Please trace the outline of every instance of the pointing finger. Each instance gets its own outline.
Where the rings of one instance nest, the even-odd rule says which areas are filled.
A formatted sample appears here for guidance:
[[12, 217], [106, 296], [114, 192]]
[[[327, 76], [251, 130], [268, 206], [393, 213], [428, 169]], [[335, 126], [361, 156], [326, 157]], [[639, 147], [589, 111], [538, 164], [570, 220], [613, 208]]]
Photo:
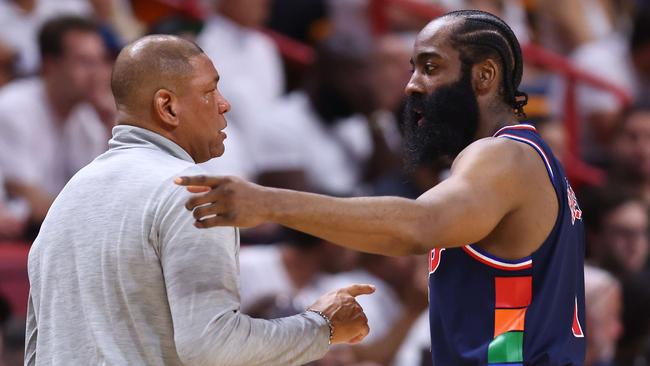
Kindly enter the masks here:
[[345, 292], [354, 297], [361, 295], [365, 295], [374, 293], [376, 288], [372, 285], [368, 284], [354, 284], [342, 289], [341, 289], [344, 293]]
[[174, 183], [178, 185], [187, 186], [203, 186], [216, 187], [226, 179], [226, 177], [199, 175], [194, 176], [184, 176], [178, 177], [174, 179]]

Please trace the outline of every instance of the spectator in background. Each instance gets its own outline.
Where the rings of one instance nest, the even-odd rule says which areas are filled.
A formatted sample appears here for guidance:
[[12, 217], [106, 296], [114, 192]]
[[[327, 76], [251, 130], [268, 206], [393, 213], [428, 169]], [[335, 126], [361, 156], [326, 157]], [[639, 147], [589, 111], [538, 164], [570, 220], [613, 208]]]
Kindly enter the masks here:
[[233, 108], [229, 116], [230, 125], [226, 153], [219, 159], [214, 159], [205, 164], [205, 168], [210, 171], [249, 177], [253, 177], [255, 169], [254, 159], [255, 155], [251, 149], [253, 142], [252, 137], [258, 123], [266, 123], [265, 114], [284, 92], [284, 72], [281, 57], [273, 41], [257, 29], [265, 24], [270, 12], [270, 0], [212, 0], [211, 4], [214, 11], [206, 20], [203, 31], [197, 36], [197, 42], [214, 63], [216, 68], [224, 75], [220, 83], [224, 95], [232, 102]]
[[[577, 67], [593, 74], [628, 93], [635, 103], [645, 105], [650, 104], [650, 48], [650, 11], [646, 10], [638, 12], [632, 20], [632, 34], [627, 34], [621, 24], [629, 23], [624, 12], [611, 1], [602, 1], [604, 8], [597, 4], [586, 7], [584, 11], [572, 12], [565, 10], [564, 5], [584, 2], [595, 3], [600, 2], [583, 0], [564, 2], [556, 9], [567, 17], [584, 18], [585, 14], [593, 13], [584, 20], [587, 24], [580, 28], [580, 21], [573, 24], [574, 31], [586, 33], [576, 37], [583, 39], [568, 56]], [[610, 143], [621, 114], [626, 106], [610, 91], [582, 84], [577, 86], [577, 102], [583, 125], [583, 154], [592, 161], [601, 163], [607, 158], [605, 148]], [[560, 113], [565, 97], [564, 83], [556, 82], [550, 93], [554, 113]], [[572, 32], [560, 33], [564, 40], [572, 38]], [[599, 32], [592, 27], [603, 28]], [[596, 17], [603, 9], [608, 10]]]
[[567, 156], [567, 151], [568, 145], [566, 132], [566, 128], [560, 120], [545, 117], [537, 119], [535, 126], [544, 140], [558, 158], [563, 164], [567, 164], [563, 161]]
[[650, 286], [647, 285], [650, 281], [650, 272], [647, 271], [630, 276], [623, 283], [623, 324], [624, 332], [618, 344], [618, 348], [616, 357], [617, 365], [624, 366], [646, 366], [650, 365], [650, 311]]
[[612, 162], [610, 172], [611, 186], [622, 186], [640, 195], [650, 205], [650, 105], [633, 108], [626, 112], [618, 129], [615, 131], [611, 148], [611, 156]]
[[10, 46], [0, 41], [0, 87], [8, 83], [15, 75], [14, 67], [17, 56], [16, 51]]
[[4, 365], [3, 358], [4, 360], [4, 336], [5, 332], [4, 329], [7, 322], [11, 316], [11, 309], [9, 304], [1, 294], [0, 297], [0, 365]]
[[585, 201], [586, 222], [588, 227], [587, 240], [590, 256], [594, 263], [608, 270], [620, 278], [643, 271], [647, 267], [649, 251], [648, 235], [650, 227], [647, 207], [639, 197], [621, 190], [614, 187], [609, 187], [595, 193]]
[[382, 174], [378, 169], [389, 169], [393, 160], [381, 128], [371, 116], [377, 106], [369, 59], [370, 51], [357, 44], [351, 38], [332, 38], [322, 43], [317, 49], [317, 56], [302, 89], [291, 93], [269, 112], [269, 117], [259, 126], [256, 153], [261, 175], [258, 180], [265, 185], [313, 190], [340, 195], [351, 195], [364, 181]]
[[585, 285], [586, 317], [589, 330], [586, 334], [587, 346], [585, 361], [585, 366], [612, 366], [616, 350], [616, 344], [622, 334], [622, 292], [620, 284], [614, 277], [604, 270], [587, 265], [585, 269]]
[[5, 0], [0, 2], [0, 42], [14, 51], [16, 55], [15, 72], [20, 76], [29, 76], [37, 73], [41, 65], [41, 61], [37, 39], [39, 28], [50, 18], [66, 14], [88, 17], [93, 15], [93, 6], [97, 3], [113, 0]]
[[105, 150], [115, 114], [115, 107], [110, 91], [110, 68], [105, 47], [94, 22], [71, 15], [52, 19], [45, 23], [39, 34], [39, 45], [42, 56], [42, 72], [40, 77], [17, 80], [0, 89], [0, 168], [5, 178], [5, 186], [10, 197], [22, 200], [29, 206], [28, 221], [37, 224], [43, 219], [53, 199], [75, 172]]
[[289, 314], [310, 304], [293, 303], [292, 299], [302, 290], [313, 285], [321, 276], [350, 270], [357, 265], [358, 253], [335, 246], [319, 238], [286, 228], [282, 228], [280, 243], [275, 245], [259, 245], [243, 247], [240, 253], [241, 292], [242, 309], [254, 315], [269, 317], [281, 314]]
[[15, 205], [9, 204], [4, 187], [4, 180], [0, 171], [0, 240], [10, 240], [19, 238], [22, 234], [26, 223], [24, 219], [26, 215], [26, 207], [21, 204]]

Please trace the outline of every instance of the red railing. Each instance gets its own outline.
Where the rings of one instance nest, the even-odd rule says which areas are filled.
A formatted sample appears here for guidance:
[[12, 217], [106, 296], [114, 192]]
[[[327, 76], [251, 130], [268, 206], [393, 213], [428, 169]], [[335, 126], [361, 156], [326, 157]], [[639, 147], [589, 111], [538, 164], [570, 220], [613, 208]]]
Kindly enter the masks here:
[[[523, 56], [526, 63], [547, 69], [562, 76], [566, 82], [566, 91], [564, 109], [564, 122], [567, 134], [567, 156], [563, 157], [568, 176], [578, 183], [601, 184], [604, 180], [603, 172], [584, 163], [580, 158], [581, 133], [580, 118], [577, 107], [576, 90], [577, 84], [583, 84], [612, 93], [625, 107], [631, 103], [631, 96], [625, 91], [613, 84], [583, 70], [577, 68], [565, 57], [532, 43], [522, 45]], [[372, 20], [373, 29], [376, 34], [381, 34], [388, 30], [388, 21], [385, 13], [388, 6], [396, 6], [425, 21], [432, 19], [445, 13], [444, 8], [411, 0], [372, 0], [369, 9]], [[265, 31], [275, 40], [285, 58], [300, 64], [309, 64], [314, 59], [313, 50], [301, 43], [279, 34], [271, 31]]]

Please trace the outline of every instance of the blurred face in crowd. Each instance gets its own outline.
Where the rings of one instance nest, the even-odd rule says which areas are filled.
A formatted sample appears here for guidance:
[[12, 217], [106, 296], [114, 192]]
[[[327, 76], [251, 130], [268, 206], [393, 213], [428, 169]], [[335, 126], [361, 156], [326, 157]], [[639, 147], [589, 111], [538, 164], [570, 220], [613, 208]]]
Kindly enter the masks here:
[[321, 268], [327, 273], [337, 273], [352, 270], [358, 263], [359, 253], [333, 244], [328, 242], [324, 242], [318, 247], [319, 256], [321, 260]]
[[199, 163], [220, 156], [224, 153], [224, 141], [226, 134], [222, 131], [227, 125], [224, 114], [230, 110], [230, 105], [218, 90], [217, 85], [219, 76], [213, 64], [205, 54], [201, 54], [189, 60], [194, 70], [185, 83], [181, 86], [176, 94], [178, 102], [174, 108], [174, 112], [179, 120], [175, 133], [179, 144], [191, 155], [195, 162]]
[[256, 28], [263, 26], [266, 22], [269, 16], [270, 10], [270, 5], [269, 0], [217, 0], [217, 8], [218, 12], [235, 22], [245, 27]]
[[424, 28], [417, 37], [412, 56], [412, 75], [405, 89], [407, 100], [404, 122], [405, 143], [408, 163], [412, 166], [429, 163], [441, 156], [455, 157], [458, 153], [473, 141], [479, 125], [479, 107], [472, 83], [472, 71], [470, 66], [462, 67], [459, 51], [453, 48], [449, 39], [453, 28], [448, 19], [440, 18]]
[[49, 57], [43, 60], [43, 74], [55, 83], [57, 92], [66, 94], [66, 99], [70, 102], [80, 101], [95, 91], [99, 83], [107, 83], [110, 78], [110, 65], [107, 58], [107, 51], [103, 41], [97, 33], [85, 31], [71, 30], [63, 36], [63, 54], [58, 57]]
[[601, 238], [608, 260], [614, 261], [619, 267], [627, 272], [638, 272], [643, 269], [648, 259], [649, 244], [648, 239], [649, 221], [647, 209], [643, 203], [639, 201], [630, 201], [617, 208], [604, 218]]
[[404, 95], [401, 89], [409, 79], [410, 75], [407, 68], [403, 67], [408, 63], [411, 51], [410, 47], [404, 39], [394, 35], [381, 37], [378, 41], [374, 57], [374, 89], [376, 90], [378, 107], [384, 110], [393, 111], [397, 110], [404, 97]]
[[589, 296], [587, 300], [586, 312], [589, 329], [587, 333], [587, 349], [585, 365], [597, 365], [598, 362], [604, 362], [613, 360], [616, 350], [616, 345], [623, 332], [623, 328], [621, 320], [622, 308], [622, 295], [619, 287], [608, 287], [602, 291], [596, 296]]
[[616, 162], [629, 174], [636, 178], [646, 181], [650, 180], [650, 110], [633, 112], [626, 120], [613, 145], [613, 152]]

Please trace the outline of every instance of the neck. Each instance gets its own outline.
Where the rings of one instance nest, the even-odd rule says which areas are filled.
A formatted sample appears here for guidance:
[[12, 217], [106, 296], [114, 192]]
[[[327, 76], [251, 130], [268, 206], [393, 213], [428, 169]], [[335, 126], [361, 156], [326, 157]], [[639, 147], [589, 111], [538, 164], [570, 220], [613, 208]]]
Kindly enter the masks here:
[[66, 97], [65, 93], [61, 93], [61, 89], [57, 87], [56, 83], [52, 80], [48, 78], [44, 78], [44, 81], [46, 97], [55, 115], [57, 121], [64, 121], [68, 116], [74, 107], [78, 102]]
[[486, 113], [481, 113], [481, 118], [479, 127], [477, 133], [476, 139], [479, 139], [492, 136], [501, 128], [507, 126], [520, 123], [512, 111], [508, 110], [498, 110], [496, 111], [490, 111]]
[[124, 125], [133, 126], [145, 129], [151, 131], [168, 139], [172, 141], [185, 149], [177, 140], [177, 139], [173, 133], [161, 127], [156, 123], [148, 118], [141, 116], [135, 115], [123, 110], [119, 110], [117, 113], [116, 125]]

